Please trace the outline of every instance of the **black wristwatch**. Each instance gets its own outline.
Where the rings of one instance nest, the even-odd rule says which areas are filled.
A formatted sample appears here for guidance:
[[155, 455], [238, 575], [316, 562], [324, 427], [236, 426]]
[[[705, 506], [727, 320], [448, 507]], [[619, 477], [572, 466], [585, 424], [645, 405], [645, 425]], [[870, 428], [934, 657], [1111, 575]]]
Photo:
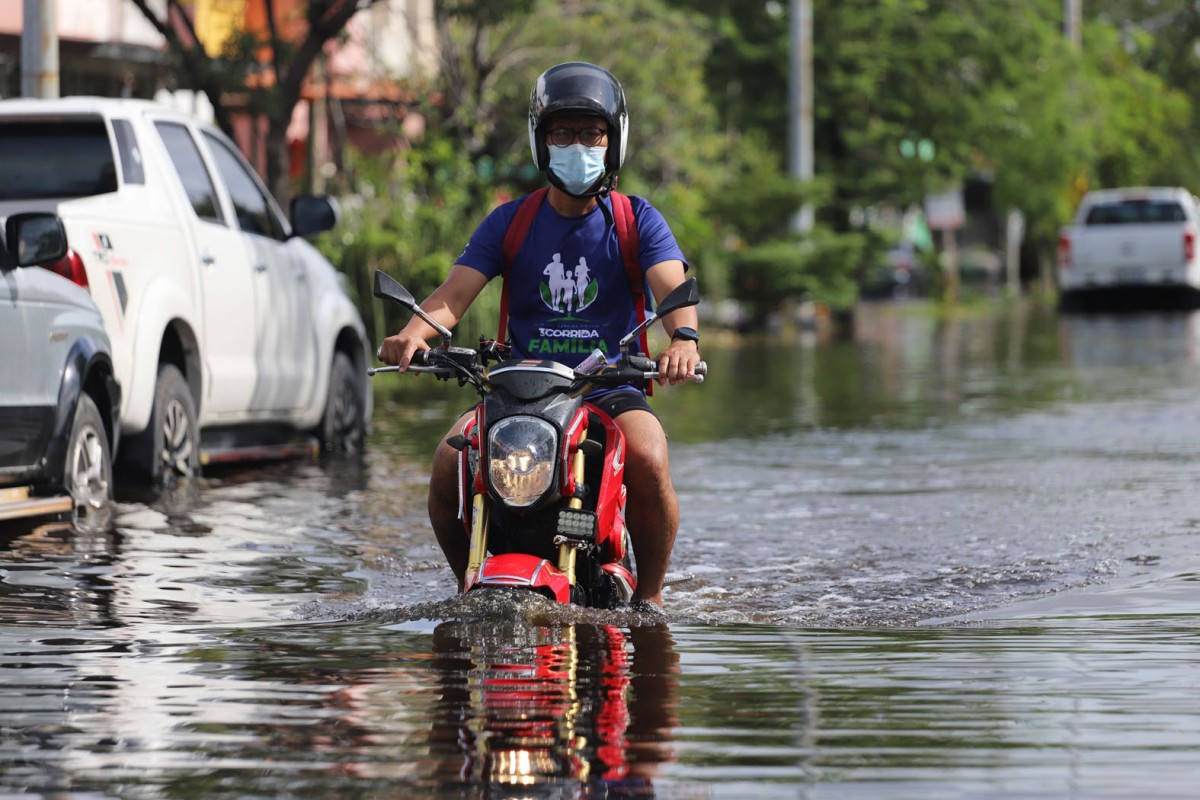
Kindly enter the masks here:
[[694, 328], [681, 326], [676, 328], [671, 335], [671, 340], [682, 340], [694, 342], [698, 344], [700, 339], [698, 332]]

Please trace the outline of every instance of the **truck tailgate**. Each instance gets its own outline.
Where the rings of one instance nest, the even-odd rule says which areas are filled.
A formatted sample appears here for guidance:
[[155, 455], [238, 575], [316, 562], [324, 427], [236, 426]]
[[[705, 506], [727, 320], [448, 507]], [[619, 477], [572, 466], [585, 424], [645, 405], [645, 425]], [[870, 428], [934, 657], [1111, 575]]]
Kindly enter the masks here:
[[1151, 225], [1109, 226], [1094, 226], [1076, 227], [1071, 239], [1071, 254], [1073, 265], [1078, 267], [1101, 266], [1109, 269], [1122, 267], [1143, 268], [1183, 263], [1184, 259], [1184, 234], [1187, 223], [1159, 223]]

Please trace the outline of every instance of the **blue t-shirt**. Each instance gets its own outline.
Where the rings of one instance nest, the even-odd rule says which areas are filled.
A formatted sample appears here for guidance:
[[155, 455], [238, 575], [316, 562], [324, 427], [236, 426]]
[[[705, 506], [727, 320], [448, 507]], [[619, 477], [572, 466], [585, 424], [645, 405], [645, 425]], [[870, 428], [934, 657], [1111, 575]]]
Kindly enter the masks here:
[[[619, 339], [637, 325], [637, 314], [614, 226], [598, 206], [581, 217], [565, 217], [555, 211], [548, 200], [543, 200], [526, 238], [509, 269], [509, 337], [514, 357], [552, 360], [574, 367], [597, 347], [610, 357], [617, 354]], [[500, 205], [481, 222], [457, 262], [494, 279], [503, 272], [503, 240], [523, 198]], [[686, 261], [664, 217], [643, 198], [629, 196], [638, 228], [639, 262], [643, 269], [668, 260]], [[611, 198], [603, 201], [611, 212]]]

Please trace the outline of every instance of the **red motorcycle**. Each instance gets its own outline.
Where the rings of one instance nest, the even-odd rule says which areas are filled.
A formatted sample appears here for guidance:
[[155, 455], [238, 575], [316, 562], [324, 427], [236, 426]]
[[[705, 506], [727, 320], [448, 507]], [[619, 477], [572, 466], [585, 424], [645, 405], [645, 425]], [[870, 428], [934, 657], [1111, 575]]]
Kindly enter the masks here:
[[[610, 417], [583, 397], [594, 389], [630, 385], [642, 389], [658, 376], [656, 362], [629, 351], [641, 332], [662, 315], [700, 302], [694, 277], [673, 290], [644, 321], [620, 340], [620, 353], [612, 363], [598, 350], [576, 369], [551, 361], [508, 359], [506, 345], [481, 338], [478, 348], [453, 347], [451, 332], [429, 317], [405, 288], [385, 273], [375, 272], [374, 296], [402, 305], [439, 332], [440, 346], [417, 354], [408, 370], [472, 386], [482, 398], [474, 417], [448, 442], [460, 452], [459, 512], [471, 540], [464, 592], [485, 588], [518, 588], [536, 591], [557, 602], [609, 609], [630, 601], [636, 585], [625, 521], [624, 436]], [[702, 382], [707, 368], [702, 361], [695, 371], [695, 381]], [[368, 373], [396, 371], [397, 367], [382, 367]]]

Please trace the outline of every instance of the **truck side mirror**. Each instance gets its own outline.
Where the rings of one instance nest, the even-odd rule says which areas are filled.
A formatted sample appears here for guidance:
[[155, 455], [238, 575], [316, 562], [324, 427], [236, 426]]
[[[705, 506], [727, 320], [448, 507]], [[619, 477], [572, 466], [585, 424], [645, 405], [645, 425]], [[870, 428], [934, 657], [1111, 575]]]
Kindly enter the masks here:
[[305, 237], [332, 229], [338, 222], [338, 208], [335, 201], [327, 196], [302, 195], [292, 198], [290, 218], [294, 236]]
[[6, 261], [15, 266], [28, 266], [48, 264], [63, 258], [67, 252], [67, 237], [61, 218], [54, 214], [42, 212], [28, 212], [10, 215], [5, 224], [5, 238], [9, 252]]

